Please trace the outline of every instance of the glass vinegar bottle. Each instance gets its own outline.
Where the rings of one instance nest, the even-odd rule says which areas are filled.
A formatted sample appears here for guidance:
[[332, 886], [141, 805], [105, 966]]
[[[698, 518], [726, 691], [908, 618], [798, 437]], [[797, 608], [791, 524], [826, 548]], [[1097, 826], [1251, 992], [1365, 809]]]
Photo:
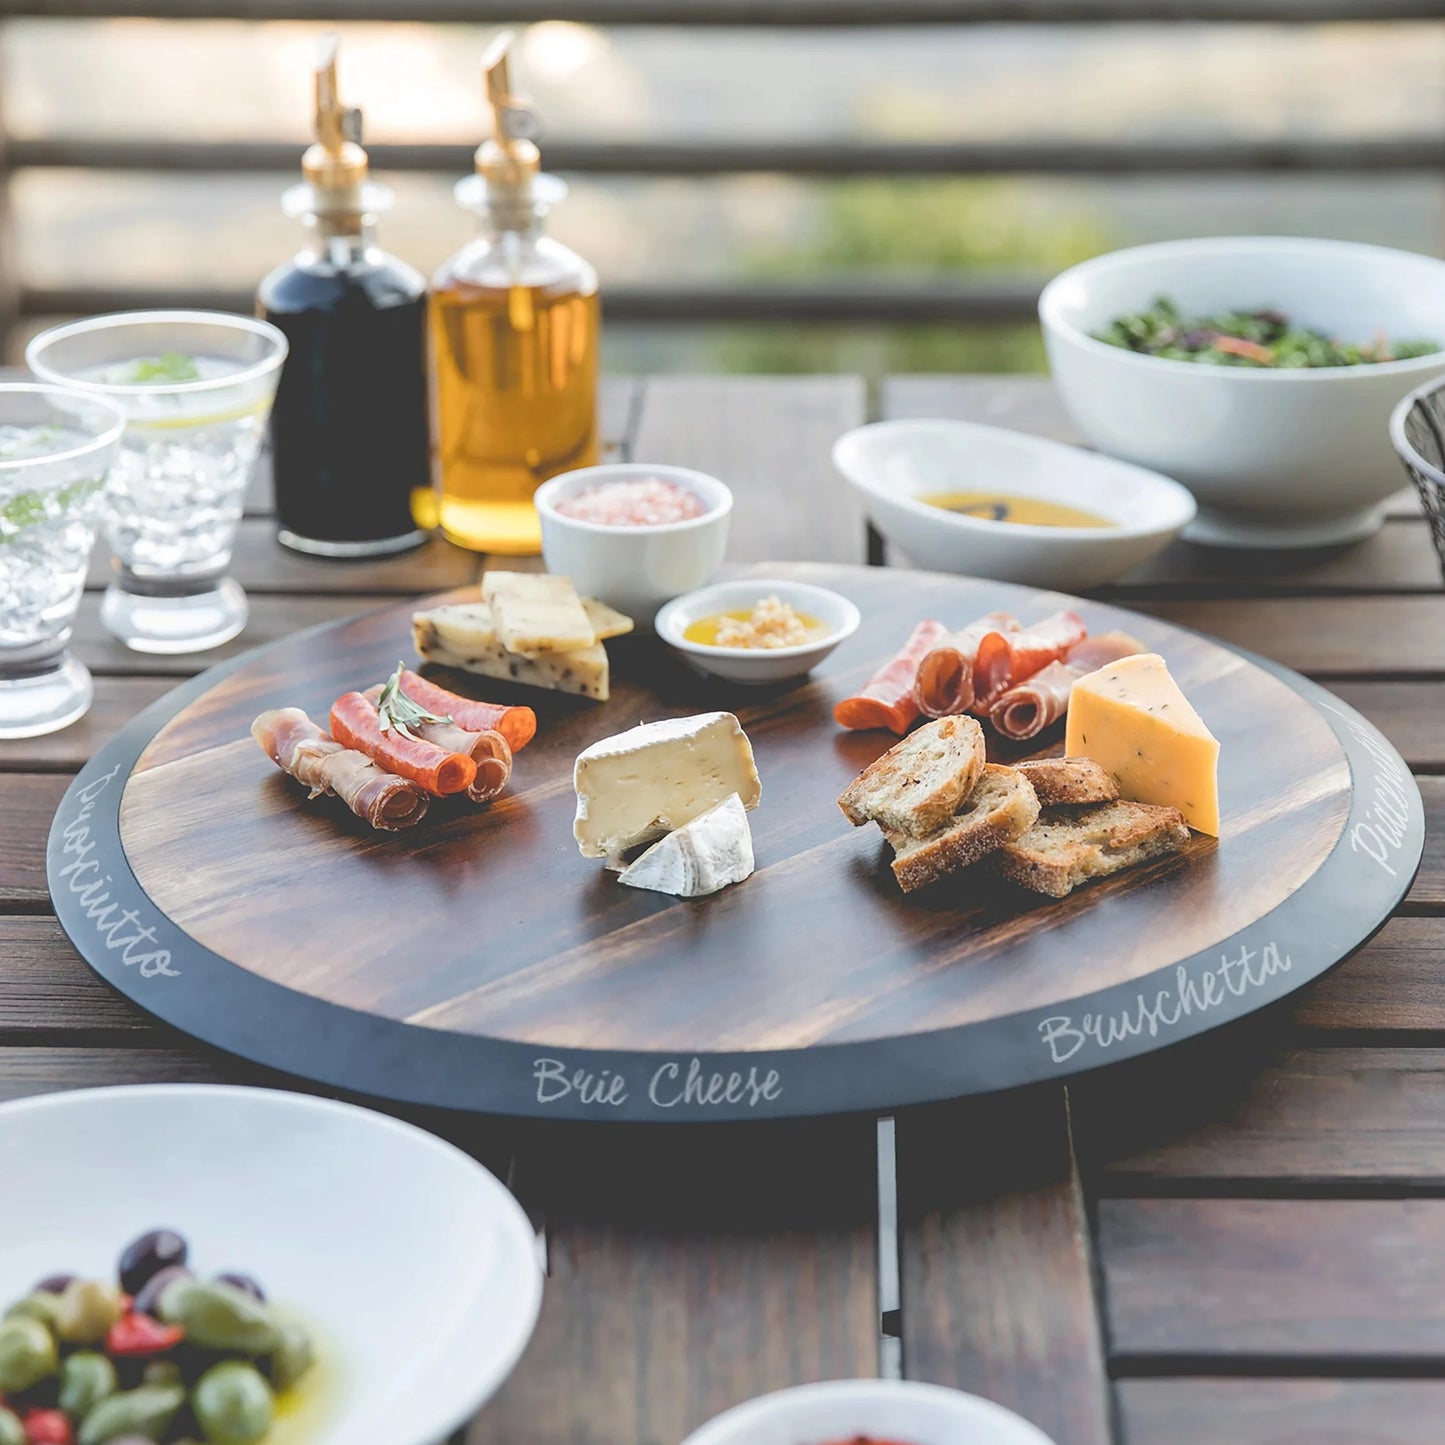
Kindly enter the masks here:
[[507, 76], [508, 35], [494, 43], [484, 64], [495, 133], [477, 152], [477, 174], [456, 186], [457, 201], [480, 216], [481, 234], [440, 267], [432, 283], [429, 307], [436, 448], [435, 519], [450, 539], [474, 550], [519, 556], [540, 551], [540, 529], [532, 496], [541, 482], [562, 471], [593, 464], [597, 458], [597, 368], [600, 316], [596, 273], [586, 261], [542, 232], [543, 217], [566, 193], [564, 182], [539, 172], [540, 156], [529, 134], [536, 121], [511, 93]]

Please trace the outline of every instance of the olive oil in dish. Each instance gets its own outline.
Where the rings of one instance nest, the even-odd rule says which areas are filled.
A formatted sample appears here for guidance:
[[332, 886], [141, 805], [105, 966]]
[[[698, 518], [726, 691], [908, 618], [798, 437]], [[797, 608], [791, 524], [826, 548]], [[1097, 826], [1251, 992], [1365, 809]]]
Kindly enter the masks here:
[[916, 500], [943, 510], [984, 520], [1030, 525], [1098, 529], [1118, 526], [1115, 521], [1095, 513], [1042, 499], [991, 492], [959, 491], [955, 492], [920, 494]]
[[457, 202], [480, 217], [481, 235], [443, 264], [431, 283], [430, 320], [438, 456], [436, 497], [423, 499], [450, 540], [472, 549], [510, 555], [539, 553], [542, 533], [532, 494], [554, 474], [594, 464], [597, 456], [596, 386], [599, 333], [598, 282], [592, 266], [542, 231], [543, 217], [567, 193], [564, 182], [540, 172], [536, 117], [512, 91], [508, 68], [511, 34], [495, 40], [483, 62], [493, 133], [476, 152], [476, 173], [456, 186]]
[[286, 192], [282, 206], [306, 225], [307, 243], [294, 258], [265, 277], [258, 291], [257, 313], [284, 331], [290, 346], [270, 420], [279, 541], [295, 550], [320, 556], [355, 557], [399, 552], [425, 542], [428, 533], [412, 515], [412, 496], [429, 486], [430, 449], [425, 367], [425, 280], [418, 271], [377, 248], [374, 217], [392, 204], [391, 191], [369, 180], [367, 154], [359, 147], [360, 113], [343, 107], [338, 97], [335, 38], [326, 40], [316, 68], [316, 141], [302, 159], [304, 182]]

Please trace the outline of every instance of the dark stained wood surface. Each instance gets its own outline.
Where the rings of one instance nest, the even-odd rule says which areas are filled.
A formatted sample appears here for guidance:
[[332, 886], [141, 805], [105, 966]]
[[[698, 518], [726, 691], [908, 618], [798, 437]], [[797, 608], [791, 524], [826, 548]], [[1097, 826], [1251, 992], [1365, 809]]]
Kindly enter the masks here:
[[[1168, 658], [1172, 673], [1220, 738], [1223, 844], [1197, 838], [1183, 856], [1052, 902], [972, 878], [908, 899], [898, 892], [876, 829], [851, 830], [834, 803], [853, 776], [895, 740], [888, 733], [840, 734], [831, 709], [888, 659], [922, 616], [958, 625], [1000, 607], [1028, 620], [1054, 611], [1057, 599], [999, 585], [873, 569], [812, 568], [801, 574], [850, 596], [864, 625], [806, 684], [777, 694], [696, 681], [652, 640], [613, 643], [613, 697], [600, 705], [524, 691], [539, 714], [538, 736], [519, 757], [509, 792], [488, 810], [458, 809], [398, 835], [376, 835], [338, 806], [307, 807], [248, 737], [249, 720], [266, 707], [294, 704], [321, 718], [337, 694], [379, 681], [410, 648], [410, 603], [282, 646], [227, 676], [164, 726], [134, 766], [121, 805], [121, 835], [131, 867], [158, 908], [200, 943], [247, 970], [329, 1002], [434, 1029], [562, 1048], [712, 1052], [900, 1038], [1055, 1005], [1153, 972], [1219, 944], [1279, 905], [1313, 874], [1339, 839], [1348, 806], [1349, 764], [1323, 716], [1280, 680], [1204, 639], [1089, 603], [1083, 614], [1092, 631], [1125, 629]], [[641, 719], [710, 709], [734, 708], [753, 743], [765, 798], [751, 819], [759, 871], [744, 885], [700, 906], [620, 887], [599, 865], [579, 859], [571, 842], [573, 760], [584, 746]], [[830, 960], [827, 969], [798, 968], [805, 951]]]
[[[590, 1148], [556, 1130], [491, 1133], [438, 1124], [508, 1176], [545, 1231], [552, 1276], [541, 1328], [518, 1374], [473, 1430], [470, 1444], [670, 1445], [713, 1410], [773, 1384], [883, 1369], [900, 1359], [905, 1374], [977, 1388], [1036, 1416], [1061, 1445], [1216, 1445], [1437, 1445], [1445, 1412], [1438, 1208], [1445, 1171], [1437, 1061], [1445, 1051], [1445, 779], [1424, 777], [1429, 851], [1408, 910], [1351, 961], [1265, 1018], [1082, 1088], [899, 1119], [896, 1235], [890, 1173], [883, 1173], [883, 1217], [863, 1198], [877, 1154], [871, 1133], [796, 1136], [771, 1147], [710, 1132], [714, 1162], [645, 1160], [605, 1136]], [[169, 664], [108, 647], [86, 598], [79, 652], [102, 670], [92, 717], [55, 738], [0, 744], [0, 1098], [98, 1084], [250, 1075], [154, 1026], [90, 975], [49, 917], [40, 864], [44, 832], [65, 778], [138, 707], [212, 657]], [[1419, 774], [1445, 771], [1445, 690], [1432, 553], [1412, 495], [1403, 492], [1379, 538], [1334, 556], [1242, 561], [1181, 548], [1110, 596], [1126, 605], [1164, 603], [1184, 626], [1240, 628], [1234, 641], [1322, 676], [1389, 735]], [[839, 500], [826, 456], [837, 431], [863, 418], [857, 382], [746, 383], [759, 425], [735, 382], [614, 383], [607, 430], [621, 444], [645, 410], [661, 438], [651, 456], [695, 464], [743, 487], [777, 483], [781, 524]], [[352, 570], [268, 554], [264, 523], [244, 530], [236, 568], [257, 602], [256, 639], [397, 597], [388, 578], [414, 577], [421, 554]], [[884, 384], [877, 414], [959, 415], [1066, 437], [1068, 424], [1044, 379], [906, 378]], [[856, 531], [804, 532], [794, 555], [850, 563], [862, 555]], [[774, 556], [765, 535], [738, 533], [737, 561]], [[450, 586], [458, 560], [437, 549], [426, 589]], [[1127, 1335], [1104, 1329], [1116, 1285], [1125, 1289], [1116, 1314]], [[880, 1244], [884, 1289], [873, 1285]]]

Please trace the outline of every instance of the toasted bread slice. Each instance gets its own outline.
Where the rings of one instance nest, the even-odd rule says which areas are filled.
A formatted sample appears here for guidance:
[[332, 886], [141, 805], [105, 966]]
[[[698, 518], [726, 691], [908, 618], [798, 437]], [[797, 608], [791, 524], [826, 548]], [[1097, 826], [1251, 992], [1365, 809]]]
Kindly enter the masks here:
[[983, 731], [975, 717], [949, 716], [927, 723], [895, 745], [862, 772], [838, 800], [841, 810], [856, 827], [872, 820], [887, 829], [914, 836], [925, 836], [949, 821], [972, 792], [985, 765], [986, 753]]
[[1030, 781], [1013, 768], [990, 764], [984, 767], [978, 783], [952, 819], [922, 839], [885, 827], [883, 833], [897, 854], [891, 867], [902, 890], [909, 893], [945, 875], [967, 867], [1027, 831], [1039, 815], [1039, 805]]
[[1054, 897], [1064, 897], [1077, 885], [1124, 870], [1146, 860], [1178, 851], [1191, 836], [1182, 814], [1176, 808], [1117, 800], [1090, 808], [1046, 811], [1023, 836], [1001, 848], [995, 856], [995, 866], [1006, 877], [1028, 889]]
[[1032, 783], [1041, 806], [1094, 804], [1116, 800], [1119, 795], [1118, 783], [1109, 772], [1091, 758], [1049, 758], [1030, 760], [1015, 765]]

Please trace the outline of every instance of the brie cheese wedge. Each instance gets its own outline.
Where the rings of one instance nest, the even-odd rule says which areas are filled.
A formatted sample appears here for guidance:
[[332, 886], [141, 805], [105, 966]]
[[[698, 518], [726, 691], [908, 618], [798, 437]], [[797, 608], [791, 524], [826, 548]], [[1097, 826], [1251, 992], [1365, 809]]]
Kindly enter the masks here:
[[734, 792], [723, 802], [657, 841], [619, 874], [619, 883], [685, 898], [703, 897], [747, 878], [754, 870], [754, 856], [748, 818], [740, 797]]
[[589, 746], [577, 758], [573, 774], [577, 803], [574, 831], [582, 856], [607, 859], [607, 866], [622, 869], [622, 856], [630, 849], [651, 842], [687, 824], [736, 793], [745, 809], [756, 807], [762, 794], [751, 746], [735, 715], [716, 712], [647, 723]]

